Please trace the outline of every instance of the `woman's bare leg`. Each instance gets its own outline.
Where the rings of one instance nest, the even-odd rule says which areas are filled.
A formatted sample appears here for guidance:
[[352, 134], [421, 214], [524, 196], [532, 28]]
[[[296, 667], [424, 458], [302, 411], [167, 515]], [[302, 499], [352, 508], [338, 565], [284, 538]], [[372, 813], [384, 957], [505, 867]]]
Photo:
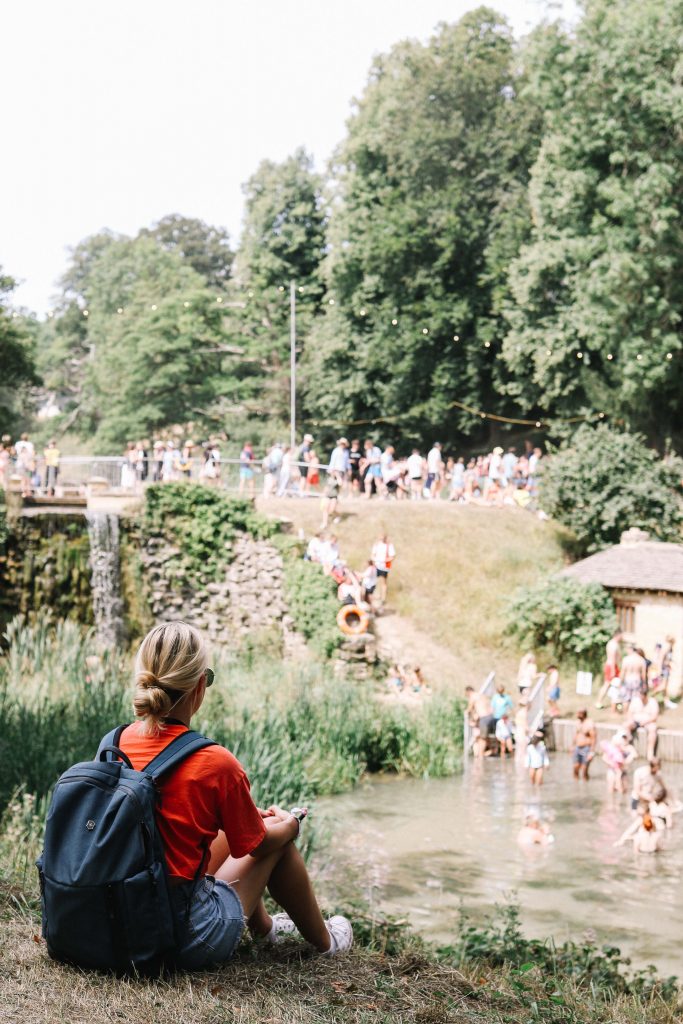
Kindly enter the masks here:
[[[330, 937], [317, 903], [303, 859], [292, 842], [287, 845], [261, 858], [255, 858], [249, 855], [241, 858], [228, 857], [214, 872], [215, 877], [230, 884], [239, 895], [245, 915], [257, 934], [266, 934], [272, 923], [263, 906], [262, 897], [266, 887], [274, 899], [289, 915], [302, 936], [322, 953], [330, 948]], [[212, 862], [214, 849], [212, 845]]]

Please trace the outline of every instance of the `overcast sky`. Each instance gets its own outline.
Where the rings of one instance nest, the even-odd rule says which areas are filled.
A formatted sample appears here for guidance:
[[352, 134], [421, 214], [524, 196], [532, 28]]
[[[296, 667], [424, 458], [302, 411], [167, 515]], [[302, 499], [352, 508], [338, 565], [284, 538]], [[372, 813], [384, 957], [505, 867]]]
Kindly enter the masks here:
[[[373, 55], [408, 36], [426, 41], [439, 21], [453, 21], [479, 4], [463, 0], [207, 0], [26, 0], [4, 6], [0, 93], [3, 97], [3, 148], [0, 187], [0, 266], [21, 282], [13, 301], [44, 314], [66, 263], [68, 247], [104, 227], [129, 234], [175, 211], [227, 227], [235, 240], [239, 233], [243, 210], [241, 186], [264, 157], [279, 161], [303, 144], [321, 169], [343, 135], [353, 97], [361, 95]], [[542, 0], [499, 0], [491, 5], [507, 15], [518, 37], [547, 15], [576, 18], [575, 0], [563, 0], [551, 7]]]

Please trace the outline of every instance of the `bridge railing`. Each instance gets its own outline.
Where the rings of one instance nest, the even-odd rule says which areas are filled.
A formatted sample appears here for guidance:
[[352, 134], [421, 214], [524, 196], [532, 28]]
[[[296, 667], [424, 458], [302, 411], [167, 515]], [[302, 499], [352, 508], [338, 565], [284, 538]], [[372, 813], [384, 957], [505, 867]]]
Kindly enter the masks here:
[[[94, 480], [104, 481], [110, 490], [134, 493], [140, 492], [150, 483], [187, 480], [204, 483], [229, 492], [241, 492], [247, 495], [259, 493], [300, 496], [320, 496], [326, 484], [328, 465], [321, 465], [318, 470], [318, 480], [310, 483], [302, 476], [301, 469], [309, 467], [304, 462], [291, 462], [288, 471], [268, 472], [261, 462], [255, 462], [251, 468], [251, 474], [243, 474], [240, 459], [226, 458], [213, 464], [207, 473], [205, 460], [198, 456], [184, 461], [179, 456], [175, 466], [164, 468], [162, 461], [151, 458], [142, 459], [132, 463], [124, 456], [64, 456], [60, 458], [55, 488], [58, 495], [66, 490], [84, 493], [88, 485]], [[47, 470], [44, 457], [39, 457], [35, 461], [31, 484], [33, 491], [45, 491], [48, 486]]]

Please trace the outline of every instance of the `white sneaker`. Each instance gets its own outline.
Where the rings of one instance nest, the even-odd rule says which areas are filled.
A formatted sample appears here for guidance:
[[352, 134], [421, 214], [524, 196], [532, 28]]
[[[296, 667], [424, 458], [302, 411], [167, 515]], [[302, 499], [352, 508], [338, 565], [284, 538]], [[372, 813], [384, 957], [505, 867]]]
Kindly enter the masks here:
[[286, 937], [297, 933], [296, 926], [287, 913], [277, 913], [272, 916], [272, 923], [271, 930], [265, 938], [268, 942], [275, 945], [281, 943]]
[[353, 944], [353, 933], [351, 924], [348, 919], [340, 915], [335, 915], [325, 922], [326, 927], [330, 935], [331, 941], [330, 947], [323, 955], [328, 956], [332, 956], [349, 951]]

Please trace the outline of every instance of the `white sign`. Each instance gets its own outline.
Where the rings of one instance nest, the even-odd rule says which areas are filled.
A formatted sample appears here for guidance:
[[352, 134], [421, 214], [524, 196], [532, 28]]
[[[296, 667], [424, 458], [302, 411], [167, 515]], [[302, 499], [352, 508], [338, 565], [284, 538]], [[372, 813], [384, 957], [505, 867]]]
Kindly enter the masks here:
[[592, 673], [579, 671], [576, 676], [576, 694], [590, 697], [592, 693], [592, 681], [593, 677]]

